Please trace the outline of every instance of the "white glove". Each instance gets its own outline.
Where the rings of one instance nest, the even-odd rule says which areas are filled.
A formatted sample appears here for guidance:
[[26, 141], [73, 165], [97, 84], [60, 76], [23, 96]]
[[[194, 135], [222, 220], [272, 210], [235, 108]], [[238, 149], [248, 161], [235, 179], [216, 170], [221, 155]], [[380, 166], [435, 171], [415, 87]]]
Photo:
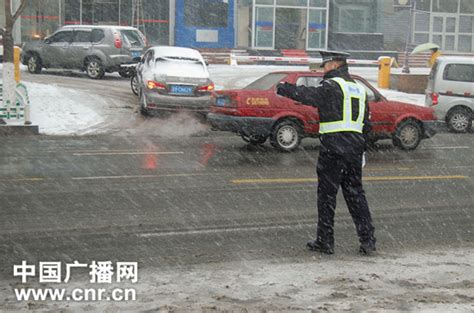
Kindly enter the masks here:
[[365, 151], [362, 156], [362, 168], [364, 168], [366, 164]]

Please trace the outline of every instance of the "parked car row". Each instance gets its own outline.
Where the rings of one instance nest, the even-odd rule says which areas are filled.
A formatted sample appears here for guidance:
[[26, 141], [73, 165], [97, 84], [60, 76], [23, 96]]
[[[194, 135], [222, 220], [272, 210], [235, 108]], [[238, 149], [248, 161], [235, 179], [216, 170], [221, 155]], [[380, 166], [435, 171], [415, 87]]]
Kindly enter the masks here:
[[[288, 82], [308, 86], [318, 86], [322, 78], [322, 73], [312, 72], [276, 72], [265, 75], [242, 89], [215, 91], [205, 61], [199, 51], [189, 48], [162, 46], [147, 48], [145, 38], [140, 31], [133, 27], [73, 25], [63, 27], [47, 38], [25, 44], [22, 53], [22, 61], [31, 73], [40, 73], [43, 68], [59, 68], [84, 70], [90, 78], [99, 79], [107, 72], [117, 72], [124, 77], [131, 77], [130, 83], [132, 91], [137, 95], [141, 113], [146, 114], [184, 109], [206, 115], [209, 122], [214, 129], [235, 132], [248, 142], [262, 145], [268, 138], [272, 145], [281, 150], [288, 151], [296, 149], [304, 137], [318, 137], [319, 118], [317, 109], [297, 103], [290, 99], [278, 96], [275, 89], [278, 82]], [[432, 68], [426, 91], [426, 107], [388, 100], [360, 76], [353, 75], [354, 79], [365, 88], [368, 96], [373, 130], [370, 139], [373, 143], [380, 139], [392, 139], [395, 145], [406, 150], [415, 149], [422, 139], [434, 136], [440, 120], [445, 123], [452, 132], [465, 132], [471, 130], [474, 108], [474, 59], [466, 57], [440, 57]]]

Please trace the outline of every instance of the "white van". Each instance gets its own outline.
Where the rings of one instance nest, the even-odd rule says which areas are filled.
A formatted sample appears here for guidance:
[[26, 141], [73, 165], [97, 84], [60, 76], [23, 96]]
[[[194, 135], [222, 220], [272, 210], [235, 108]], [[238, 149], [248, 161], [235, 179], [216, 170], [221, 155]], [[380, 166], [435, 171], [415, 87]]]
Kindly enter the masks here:
[[450, 56], [439, 57], [433, 67], [429, 76], [426, 92], [426, 105], [433, 107], [438, 118], [446, 122], [449, 130], [459, 133], [470, 131], [472, 127], [472, 122], [474, 114], [474, 57]]

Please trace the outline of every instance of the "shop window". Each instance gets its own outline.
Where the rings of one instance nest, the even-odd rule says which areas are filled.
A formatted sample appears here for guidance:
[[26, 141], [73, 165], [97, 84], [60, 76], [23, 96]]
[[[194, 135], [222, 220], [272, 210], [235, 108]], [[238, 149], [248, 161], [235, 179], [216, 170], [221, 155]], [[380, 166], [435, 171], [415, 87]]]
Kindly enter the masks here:
[[421, 13], [416, 13], [415, 18], [415, 31], [420, 32], [427, 32], [429, 31], [430, 21], [430, 14], [428, 13], [423, 13], [425, 12]]
[[327, 4], [326, 0], [310, 0], [309, 2], [309, 6], [312, 7], [321, 7], [326, 8]]
[[459, 32], [464, 33], [474, 33], [474, 16], [460, 16], [459, 19]]
[[302, 6], [306, 7], [307, 5], [307, 0], [277, 0], [277, 5], [288, 6]]
[[458, 11], [458, 5], [459, 1], [457, 0], [451, 0], [449, 1], [433, 1], [432, 6], [432, 11], [434, 12], [453, 13], [457, 13]]
[[471, 35], [459, 35], [458, 40], [458, 48], [459, 52], [472, 52], [473, 50], [472, 44], [473, 40], [473, 36]]
[[228, 27], [228, 2], [220, 0], [219, 1], [213, 0], [186, 0], [185, 5], [185, 20], [186, 26], [191, 27]]
[[416, 3], [416, 9], [418, 10], [425, 11], [429, 12], [431, 9], [431, 0], [418, 0]]
[[274, 0], [256, 0], [256, 4], [271, 5], [275, 4], [274, 3]]
[[463, 13], [470, 14], [474, 14], [474, 1], [472, 0], [461, 0], [460, 5], [460, 12]]

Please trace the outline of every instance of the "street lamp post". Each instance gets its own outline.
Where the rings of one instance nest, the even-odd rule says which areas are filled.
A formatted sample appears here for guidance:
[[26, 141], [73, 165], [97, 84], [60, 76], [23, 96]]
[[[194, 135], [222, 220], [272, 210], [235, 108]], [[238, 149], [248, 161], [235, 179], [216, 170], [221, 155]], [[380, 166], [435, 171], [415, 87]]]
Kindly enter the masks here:
[[416, 0], [411, 0], [410, 6], [409, 23], [406, 39], [405, 54], [404, 65], [402, 71], [402, 73], [410, 73], [409, 62], [409, 46], [410, 46], [413, 29], [414, 11], [415, 13]]

